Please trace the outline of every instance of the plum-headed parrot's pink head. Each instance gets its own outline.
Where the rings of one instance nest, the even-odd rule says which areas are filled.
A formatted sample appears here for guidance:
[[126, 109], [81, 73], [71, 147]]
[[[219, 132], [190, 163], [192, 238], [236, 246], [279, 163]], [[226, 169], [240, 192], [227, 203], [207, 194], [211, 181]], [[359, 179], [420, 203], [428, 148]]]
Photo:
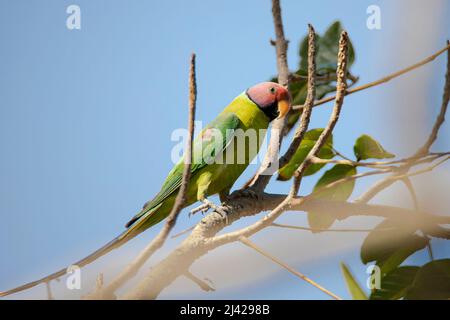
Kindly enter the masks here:
[[249, 88], [246, 92], [247, 96], [260, 108], [271, 121], [277, 118], [281, 118], [285, 116], [289, 111], [291, 106], [290, 99], [290, 95], [288, 90], [282, 86], [276, 83], [272, 82], [264, 82], [253, 86]]

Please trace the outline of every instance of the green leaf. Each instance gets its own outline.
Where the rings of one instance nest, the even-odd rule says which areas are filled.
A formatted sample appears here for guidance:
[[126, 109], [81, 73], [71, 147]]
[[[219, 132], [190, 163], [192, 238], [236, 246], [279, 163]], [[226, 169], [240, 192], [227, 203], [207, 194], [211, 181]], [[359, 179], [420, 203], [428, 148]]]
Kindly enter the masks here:
[[417, 227], [412, 223], [397, 219], [386, 219], [370, 232], [365, 239], [361, 247], [361, 261], [366, 264], [374, 260], [380, 268], [382, 275], [386, 274], [398, 267], [404, 260], [417, 251], [425, 248], [428, 242], [426, 238], [419, 236], [415, 234]]
[[411, 266], [404, 266], [395, 269], [382, 278], [381, 283], [381, 288], [372, 292], [370, 299], [399, 299], [403, 298], [411, 300], [446, 300], [450, 299], [450, 259], [444, 259], [440, 260], [435, 260], [428, 263], [421, 267]]
[[335, 164], [331, 169], [326, 171], [316, 184], [313, 190], [313, 193], [317, 194], [318, 197], [322, 198], [326, 198], [330, 200], [335, 200], [340, 201], [347, 200], [351, 194], [353, 190], [355, 182], [354, 180], [347, 181], [334, 187], [323, 190], [322, 189], [328, 185], [334, 182], [342, 179], [356, 174], [356, 167], [351, 165], [343, 164]]
[[[295, 105], [302, 104], [306, 101], [307, 91], [307, 82], [306, 78], [304, 80], [300, 80], [290, 83], [289, 88], [292, 98], [292, 104]], [[296, 74], [298, 75], [302, 75], [306, 77], [307, 73], [305, 72], [297, 71]], [[318, 99], [318, 96], [315, 97]]]
[[[341, 23], [337, 21], [330, 25], [323, 36], [316, 34], [316, 69], [318, 73], [322, 73], [335, 72], [337, 65], [337, 56], [339, 48], [339, 43], [340, 35], [343, 30]], [[299, 68], [301, 70], [307, 70], [307, 60], [308, 38], [306, 35], [300, 44], [300, 56], [301, 58]], [[355, 55], [352, 43], [349, 40], [348, 63], [349, 68], [354, 63], [355, 59]]]
[[421, 267], [418, 271], [411, 287], [406, 294], [405, 298], [411, 300], [446, 300], [450, 299], [450, 259], [444, 259], [440, 260], [435, 260], [428, 263]]
[[395, 300], [403, 298], [413, 284], [413, 282], [420, 267], [414, 266], [403, 266], [395, 269], [389, 273], [381, 279], [381, 289], [376, 289], [371, 293], [370, 298], [372, 300]]
[[356, 141], [354, 147], [354, 153], [358, 161], [367, 159], [371, 158], [378, 159], [391, 158], [395, 157], [395, 155], [386, 151], [381, 145], [380, 143], [368, 135], [364, 134], [359, 137]]
[[[355, 175], [357, 172], [356, 167], [349, 165], [337, 164], [327, 171], [324, 174], [318, 181], [315, 186], [312, 194], [317, 198], [338, 201], [344, 201], [348, 199], [352, 193], [354, 188], [355, 182], [354, 180], [347, 181], [330, 188], [324, 189], [323, 188], [334, 182], [349, 176]], [[320, 211], [322, 212], [312, 211], [308, 212], [308, 221], [310, 226], [313, 230], [313, 232], [318, 232], [322, 229], [327, 229], [332, 225], [336, 218], [333, 212], [332, 208], [330, 208], [330, 212]]]
[[354, 301], [355, 300], [368, 300], [367, 296], [352, 274], [347, 265], [343, 263], [341, 263], [341, 269], [348, 289]]
[[[291, 159], [286, 165], [279, 169], [279, 173], [278, 180], [285, 181], [291, 179], [296, 170], [304, 160], [316, 142], [323, 130], [323, 128], [316, 128], [318, 129], [313, 129], [305, 133], [305, 135], [299, 147], [296, 152]], [[333, 141], [332, 135], [330, 136], [325, 144], [321, 149], [318, 155], [319, 158], [325, 159], [329, 159], [333, 158], [335, 154], [332, 149]], [[308, 176], [314, 174], [322, 168], [326, 164], [313, 164], [306, 170], [304, 176]]]

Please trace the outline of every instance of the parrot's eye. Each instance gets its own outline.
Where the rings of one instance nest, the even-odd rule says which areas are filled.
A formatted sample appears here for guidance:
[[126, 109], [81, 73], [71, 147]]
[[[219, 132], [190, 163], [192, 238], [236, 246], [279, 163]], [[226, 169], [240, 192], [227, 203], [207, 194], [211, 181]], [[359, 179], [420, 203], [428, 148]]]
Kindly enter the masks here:
[[276, 91], [275, 87], [272, 87], [269, 89], [270, 93], [274, 94]]

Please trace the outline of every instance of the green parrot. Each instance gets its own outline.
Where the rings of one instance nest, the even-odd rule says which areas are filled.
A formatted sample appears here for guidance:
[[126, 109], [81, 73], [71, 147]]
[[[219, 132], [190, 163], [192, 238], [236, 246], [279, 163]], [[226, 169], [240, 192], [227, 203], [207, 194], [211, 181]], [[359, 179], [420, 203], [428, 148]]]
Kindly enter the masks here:
[[[212, 208], [218, 208], [206, 198], [212, 195], [219, 194], [222, 201], [226, 196], [235, 182], [258, 153], [264, 137], [257, 136], [260, 130], [266, 130], [272, 120], [284, 117], [290, 109], [290, 96], [288, 91], [279, 84], [271, 82], [263, 82], [249, 88], [238, 96], [207, 126], [200, 133], [193, 142], [191, 176], [187, 191], [187, 199], [185, 207], [199, 201]], [[80, 267], [88, 264], [125, 243], [147, 229], [156, 224], [168, 216], [174, 204], [181, 183], [184, 166], [184, 159], [181, 159], [169, 173], [158, 194], [144, 205], [140, 212], [133, 217], [127, 224], [124, 232], [101, 248], [74, 264]], [[63, 276], [66, 272], [65, 268], [43, 278], [4, 292], [0, 292], [0, 297], [18, 292]], [[251, 146], [249, 140], [244, 140], [244, 147], [237, 142], [238, 138], [236, 132], [246, 133], [253, 130], [256, 132], [256, 146]], [[245, 153], [243, 159], [241, 153]]]

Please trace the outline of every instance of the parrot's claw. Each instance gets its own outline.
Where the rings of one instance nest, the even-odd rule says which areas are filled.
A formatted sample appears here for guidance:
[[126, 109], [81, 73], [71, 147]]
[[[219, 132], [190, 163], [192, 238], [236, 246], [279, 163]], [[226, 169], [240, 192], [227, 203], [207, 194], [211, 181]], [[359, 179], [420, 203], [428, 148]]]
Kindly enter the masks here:
[[211, 208], [209, 204], [203, 203], [203, 204], [191, 210], [188, 215], [189, 217], [189, 218], [194, 215], [198, 212], [201, 212], [203, 214], [205, 213]]
[[189, 212], [189, 217], [190, 217], [198, 212], [202, 212], [202, 214], [206, 213], [209, 209], [211, 209], [220, 214], [226, 220], [226, 224], [228, 224], [228, 208], [224, 206], [219, 206], [212, 202], [207, 199], [202, 199], [204, 200], [200, 200], [204, 203], [199, 206], [193, 209]]
[[203, 204], [202, 206], [207, 206], [207, 207], [212, 209], [216, 212], [220, 214], [226, 220], [226, 224], [228, 224], [228, 212], [227, 208], [223, 206], [219, 206], [215, 204], [207, 199], [204, 199], [202, 200]]

